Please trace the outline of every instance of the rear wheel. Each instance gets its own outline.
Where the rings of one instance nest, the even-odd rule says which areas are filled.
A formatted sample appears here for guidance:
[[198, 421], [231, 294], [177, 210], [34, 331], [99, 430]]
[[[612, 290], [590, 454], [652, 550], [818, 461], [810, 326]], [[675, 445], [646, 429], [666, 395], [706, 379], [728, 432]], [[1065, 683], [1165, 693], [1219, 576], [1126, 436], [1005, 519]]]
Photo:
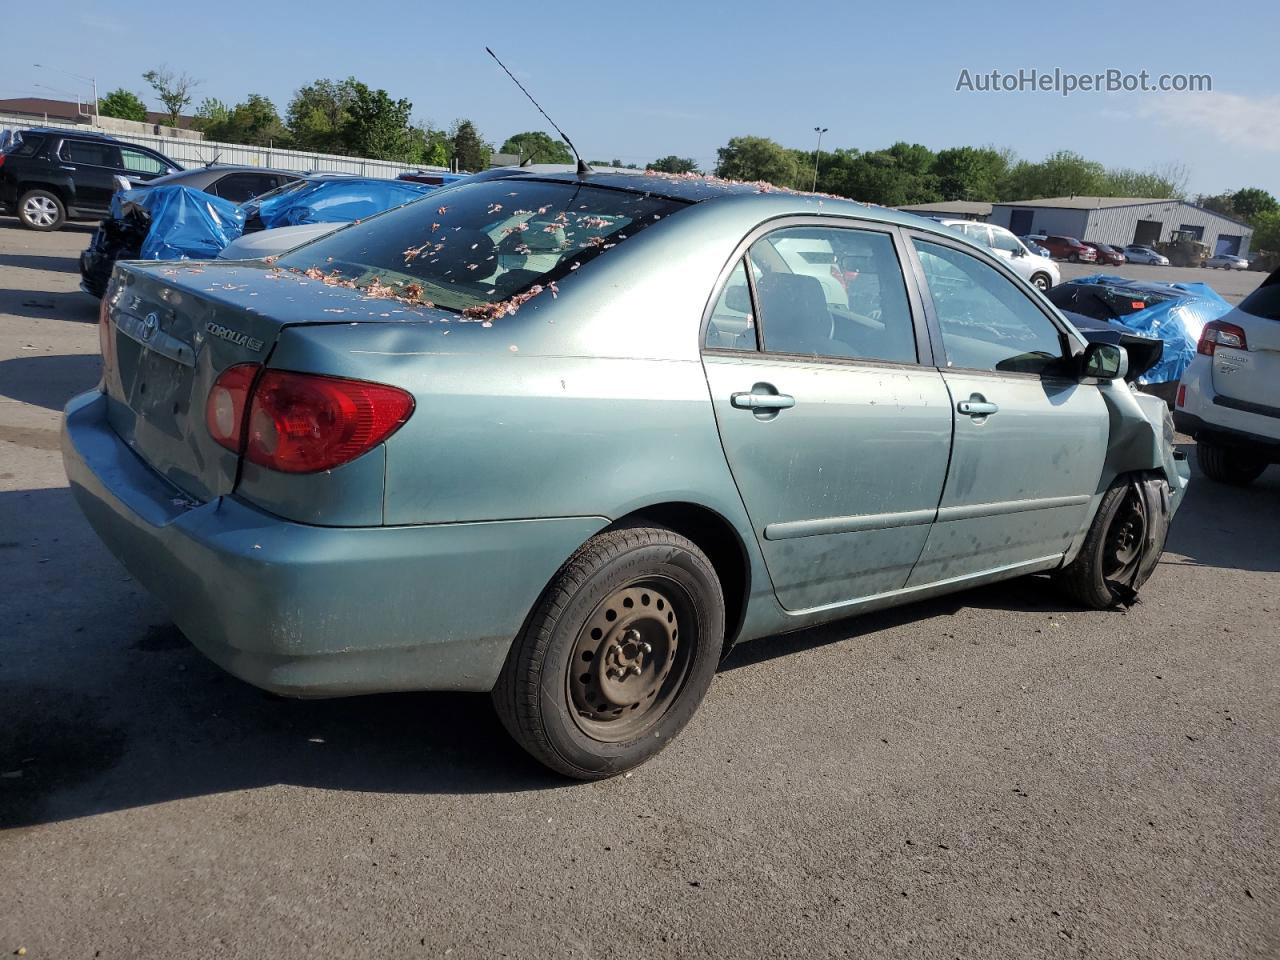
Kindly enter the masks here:
[[1202, 471], [1212, 480], [1238, 486], [1246, 486], [1259, 477], [1268, 465], [1266, 460], [1242, 450], [1220, 446], [1209, 442], [1197, 441], [1197, 460]]
[[1041, 272], [1033, 275], [1031, 279], [1031, 283], [1042, 292], [1046, 292], [1052, 287], [1052, 281], [1048, 274]]
[[711, 562], [693, 542], [663, 527], [632, 527], [606, 532], [591, 539], [561, 568], [514, 644], [492, 696], [504, 726], [524, 749], [551, 769], [578, 779], [599, 779], [615, 775], [648, 760], [677, 735], [695, 712], [712, 680], [723, 644], [724, 602], [720, 583]]
[[[1139, 489], [1128, 477], [1117, 478], [1104, 494], [1079, 555], [1055, 577], [1065, 592], [1083, 605], [1096, 609], [1108, 609], [1136, 594], [1155, 567], [1148, 550], [1163, 551], [1164, 537], [1151, 514], [1149, 505]], [[1148, 533], [1154, 529], [1159, 543], [1153, 546]]]
[[60, 198], [47, 190], [36, 189], [27, 191], [20, 199], [18, 205], [18, 216], [23, 225], [31, 229], [41, 231], [53, 231], [61, 227], [65, 221], [65, 209]]

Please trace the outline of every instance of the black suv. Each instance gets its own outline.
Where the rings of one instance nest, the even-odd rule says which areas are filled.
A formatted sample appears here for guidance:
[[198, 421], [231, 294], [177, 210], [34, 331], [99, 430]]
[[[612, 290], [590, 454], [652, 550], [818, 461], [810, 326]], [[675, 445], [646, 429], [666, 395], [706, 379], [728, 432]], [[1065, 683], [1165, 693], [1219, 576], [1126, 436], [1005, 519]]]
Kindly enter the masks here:
[[133, 181], [146, 181], [182, 169], [175, 162], [157, 152], [104, 135], [70, 130], [37, 128], [22, 131], [21, 138], [0, 154], [0, 207], [16, 214], [23, 225], [34, 230], [49, 231], [58, 229], [69, 219], [95, 220], [106, 214], [120, 177]]

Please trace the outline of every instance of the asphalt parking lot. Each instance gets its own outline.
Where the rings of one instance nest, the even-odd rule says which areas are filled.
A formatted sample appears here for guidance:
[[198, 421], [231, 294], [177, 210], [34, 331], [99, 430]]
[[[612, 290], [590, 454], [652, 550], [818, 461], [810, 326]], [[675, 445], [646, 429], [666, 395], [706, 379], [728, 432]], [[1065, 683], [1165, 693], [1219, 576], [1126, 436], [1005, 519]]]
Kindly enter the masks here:
[[[1280, 467], [1245, 491], [1214, 485], [1197, 474], [1142, 603], [1126, 612], [1084, 612], [1061, 600], [1043, 579], [1023, 580], [742, 647], [725, 663], [700, 713], [675, 745], [630, 776], [587, 786], [551, 777], [507, 740], [482, 696], [413, 694], [325, 702], [272, 698], [227, 676], [196, 652], [91, 534], [68, 493], [57, 447], [61, 404], [97, 380], [96, 302], [77, 291], [76, 255], [89, 239], [85, 227], [42, 236], [0, 217], [0, 869], [0, 952], [37, 957], [723, 957], [759, 956], [1273, 958], [1280, 954]], [[1132, 275], [1204, 279], [1238, 301], [1264, 275], [1133, 267]]]

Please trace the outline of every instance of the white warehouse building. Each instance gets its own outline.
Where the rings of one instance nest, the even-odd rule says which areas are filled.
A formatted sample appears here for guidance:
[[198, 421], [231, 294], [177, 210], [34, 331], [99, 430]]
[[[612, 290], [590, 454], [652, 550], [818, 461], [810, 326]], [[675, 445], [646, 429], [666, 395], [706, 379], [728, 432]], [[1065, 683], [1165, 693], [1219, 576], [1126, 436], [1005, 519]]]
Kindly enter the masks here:
[[1186, 230], [1208, 246], [1211, 255], [1225, 253], [1243, 256], [1248, 254], [1253, 229], [1245, 223], [1181, 200], [1076, 196], [993, 204], [989, 222], [1003, 226], [1018, 235], [1038, 234], [1066, 236], [1120, 246], [1132, 244], [1149, 245], [1170, 239], [1173, 231]]

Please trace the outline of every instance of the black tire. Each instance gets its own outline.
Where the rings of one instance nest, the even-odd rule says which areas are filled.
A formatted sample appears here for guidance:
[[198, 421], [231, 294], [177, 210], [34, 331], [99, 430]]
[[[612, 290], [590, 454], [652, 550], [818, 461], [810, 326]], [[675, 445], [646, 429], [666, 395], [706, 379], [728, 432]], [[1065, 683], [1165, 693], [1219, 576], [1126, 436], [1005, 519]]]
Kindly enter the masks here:
[[1209, 442], [1197, 441], [1197, 461], [1202, 471], [1212, 480], [1236, 486], [1247, 486], [1259, 477], [1269, 465], [1266, 460], [1241, 450], [1220, 446]]
[[17, 214], [20, 221], [27, 228], [43, 232], [55, 231], [61, 228], [66, 220], [65, 206], [60, 198], [54, 193], [41, 189], [33, 189], [25, 192], [18, 201]]
[[[605, 779], [637, 766], [663, 749], [684, 727], [701, 702], [713, 678], [723, 647], [725, 614], [722, 589], [712, 563], [692, 541], [663, 527], [631, 527], [608, 531], [593, 537], [559, 569], [510, 651], [492, 697], [498, 716], [510, 734], [528, 753], [550, 768], [574, 779]], [[673, 632], [667, 656], [635, 651], [625, 639], [641, 629]], [[591, 697], [602, 698], [607, 684], [614, 698], [625, 683], [654, 691], [613, 715], [615, 700], [597, 706]], [[626, 669], [635, 669], [634, 678], [624, 670], [621, 680], [609, 679], [626, 646], [632, 648]], [[599, 639], [594, 623], [607, 614], [612, 623]], [[661, 598], [667, 598], [662, 615], [654, 614]], [[629, 609], [619, 617], [613, 611], [624, 602]], [[652, 595], [654, 605], [642, 610], [632, 597], [649, 605]], [[599, 642], [594, 652], [582, 645]]]
[[[1079, 553], [1071, 563], [1056, 574], [1055, 580], [1065, 593], [1085, 607], [1101, 610], [1110, 609], [1126, 599], [1114, 585], [1118, 580], [1129, 586], [1130, 596], [1135, 595], [1148, 578], [1155, 564], [1146, 562], [1141, 550], [1133, 556], [1132, 563], [1140, 570], [1136, 577], [1117, 571], [1109, 549], [1113, 542], [1109, 538], [1117, 521], [1124, 522], [1125, 518], [1120, 512], [1131, 504], [1130, 497], [1139, 496], [1129, 477], [1118, 477], [1105, 492]], [[1163, 552], [1164, 539], [1161, 535], [1158, 552]]]
[[1051, 278], [1047, 273], [1039, 272], [1032, 276], [1031, 283], [1042, 292], [1047, 292], [1052, 286]]

